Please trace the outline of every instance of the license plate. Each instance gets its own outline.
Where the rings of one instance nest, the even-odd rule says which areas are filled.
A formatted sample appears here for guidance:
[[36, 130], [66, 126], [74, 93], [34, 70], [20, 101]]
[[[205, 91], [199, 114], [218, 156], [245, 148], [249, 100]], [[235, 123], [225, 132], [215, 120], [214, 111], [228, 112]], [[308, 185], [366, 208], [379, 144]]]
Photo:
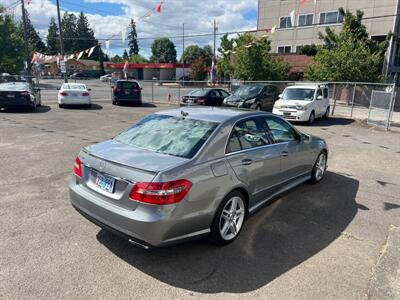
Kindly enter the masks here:
[[290, 116], [292, 114], [289, 112], [284, 112], [283, 115], [286, 116]]
[[7, 97], [10, 98], [15, 98], [15, 95], [13, 94], [8, 94]]
[[115, 179], [111, 177], [98, 173], [97, 174], [95, 184], [103, 190], [107, 192], [112, 193], [114, 192], [114, 189]]
[[72, 96], [75, 97], [77, 96], [77, 93], [71, 93]]
[[125, 91], [125, 94], [130, 94], [130, 91]]

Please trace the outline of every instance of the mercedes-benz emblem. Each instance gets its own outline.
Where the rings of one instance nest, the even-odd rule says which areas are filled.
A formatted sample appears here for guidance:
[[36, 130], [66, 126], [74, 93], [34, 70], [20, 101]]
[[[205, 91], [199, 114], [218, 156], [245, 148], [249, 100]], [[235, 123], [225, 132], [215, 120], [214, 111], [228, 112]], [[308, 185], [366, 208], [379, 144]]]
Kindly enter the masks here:
[[106, 162], [102, 161], [100, 163], [100, 168], [101, 170], [105, 169], [106, 165]]

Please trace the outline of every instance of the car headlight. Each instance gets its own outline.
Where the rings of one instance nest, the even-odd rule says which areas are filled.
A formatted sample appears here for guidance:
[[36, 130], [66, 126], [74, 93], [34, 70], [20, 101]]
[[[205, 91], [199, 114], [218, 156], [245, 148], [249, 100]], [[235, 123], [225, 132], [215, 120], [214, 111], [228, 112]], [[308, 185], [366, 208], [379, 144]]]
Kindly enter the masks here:
[[253, 104], [255, 102], [256, 98], [253, 98], [243, 101], [247, 103], [249, 104]]
[[307, 106], [297, 105], [296, 104], [296, 109], [299, 110], [305, 111], [309, 108]]
[[274, 107], [275, 109], [279, 109], [283, 107], [282, 106], [278, 104], [275, 104]]

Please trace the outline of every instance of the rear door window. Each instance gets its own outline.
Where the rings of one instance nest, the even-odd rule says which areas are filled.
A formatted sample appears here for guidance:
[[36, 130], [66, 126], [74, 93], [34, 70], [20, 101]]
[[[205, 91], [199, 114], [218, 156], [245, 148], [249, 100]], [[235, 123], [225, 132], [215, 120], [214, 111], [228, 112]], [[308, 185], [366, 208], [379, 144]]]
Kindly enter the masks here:
[[119, 82], [118, 85], [118, 87], [124, 90], [131, 90], [139, 88], [138, 84], [135, 82]]

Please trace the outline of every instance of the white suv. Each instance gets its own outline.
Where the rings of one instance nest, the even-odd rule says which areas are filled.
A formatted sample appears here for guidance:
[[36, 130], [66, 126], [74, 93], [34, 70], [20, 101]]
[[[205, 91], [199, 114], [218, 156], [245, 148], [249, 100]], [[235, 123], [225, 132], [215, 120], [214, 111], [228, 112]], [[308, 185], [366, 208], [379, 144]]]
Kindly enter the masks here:
[[316, 118], [325, 117], [325, 118], [329, 117], [330, 106], [329, 105], [329, 91], [327, 86], [319, 84], [307, 85], [302, 85], [288, 86], [280, 96], [279, 94], [279, 100], [275, 102], [273, 110], [274, 114], [281, 116], [289, 121], [296, 121], [313, 123]]

